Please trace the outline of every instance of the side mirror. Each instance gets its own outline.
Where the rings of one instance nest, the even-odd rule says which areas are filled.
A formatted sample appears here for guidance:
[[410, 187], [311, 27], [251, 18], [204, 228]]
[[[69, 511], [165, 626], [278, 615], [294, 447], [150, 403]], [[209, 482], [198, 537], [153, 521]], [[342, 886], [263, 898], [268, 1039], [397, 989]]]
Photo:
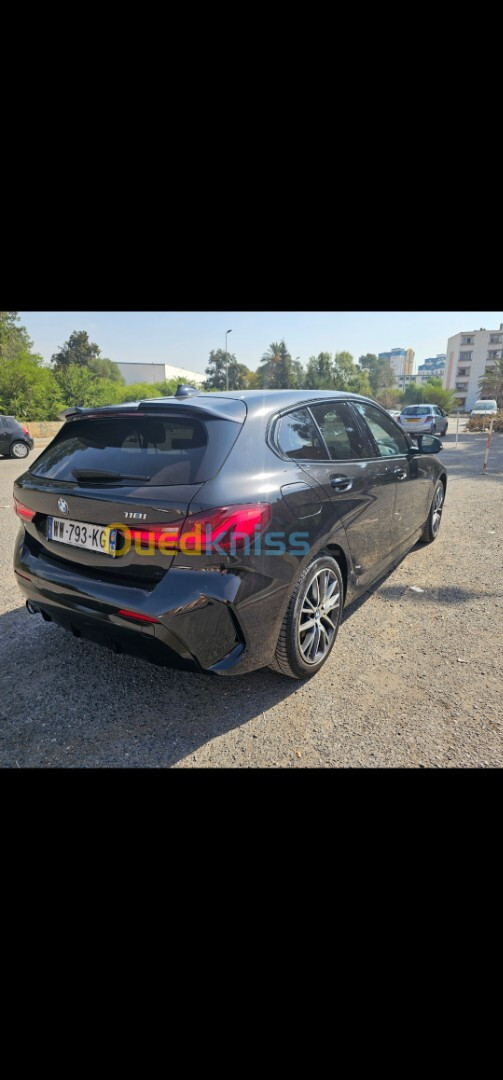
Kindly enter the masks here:
[[[416, 452], [424, 454], [432, 454], [439, 453], [443, 448], [442, 442], [434, 436], [426, 434], [420, 434], [415, 437], [417, 444], [417, 448]], [[412, 446], [412, 453], [416, 449]]]

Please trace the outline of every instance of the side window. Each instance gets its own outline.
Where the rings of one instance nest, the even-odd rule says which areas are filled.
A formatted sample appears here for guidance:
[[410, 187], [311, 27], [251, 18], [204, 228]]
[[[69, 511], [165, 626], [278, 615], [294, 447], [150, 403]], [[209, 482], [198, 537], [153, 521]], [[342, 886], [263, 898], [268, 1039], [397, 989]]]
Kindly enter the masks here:
[[276, 435], [276, 441], [279, 448], [284, 455], [291, 459], [310, 460], [326, 460], [326, 451], [322, 443], [318, 432], [309, 413], [306, 409], [298, 409], [281, 417], [279, 423]]
[[353, 402], [355, 407], [366, 421], [376, 442], [380, 456], [389, 456], [408, 453], [409, 445], [405, 436], [390, 417], [375, 406], [361, 402]]
[[311, 411], [321, 431], [329, 450], [331, 459], [335, 460], [354, 459], [372, 456], [372, 448], [367, 445], [351, 411], [344, 402], [329, 402], [312, 406]]

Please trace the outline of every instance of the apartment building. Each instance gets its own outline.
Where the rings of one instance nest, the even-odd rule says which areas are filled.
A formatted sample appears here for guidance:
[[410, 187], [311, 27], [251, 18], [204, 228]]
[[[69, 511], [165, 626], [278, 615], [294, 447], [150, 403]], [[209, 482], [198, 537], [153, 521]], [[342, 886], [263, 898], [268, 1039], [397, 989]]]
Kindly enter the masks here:
[[409, 376], [413, 374], [414, 366], [414, 359], [415, 353], [413, 349], [394, 348], [387, 352], [382, 352], [378, 354], [378, 358], [388, 360], [392, 367], [396, 378], [404, 376]]
[[417, 385], [422, 385], [430, 378], [434, 377], [443, 379], [446, 365], [446, 354], [437, 354], [436, 357], [427, 358], [423, 363], [418, 366], [416, 379]]
[[417, 374], [411, 374], [409, 375], [400, 375], [396, 376], [392, 387], [404, 390], [409, 384], [417, 382]]
[[447, 346], [447, 360], [443, 383], [444, 387], [455, 391], [459, 408], [469, 411], [473, 408], [475, 402], [480, 396], [479, 379], [494, 366], [495, 360], [503, 357], [503, 322], [497, 330], [489, 330], [482, 328], [476, 331], [460, 332], [449, 338]]

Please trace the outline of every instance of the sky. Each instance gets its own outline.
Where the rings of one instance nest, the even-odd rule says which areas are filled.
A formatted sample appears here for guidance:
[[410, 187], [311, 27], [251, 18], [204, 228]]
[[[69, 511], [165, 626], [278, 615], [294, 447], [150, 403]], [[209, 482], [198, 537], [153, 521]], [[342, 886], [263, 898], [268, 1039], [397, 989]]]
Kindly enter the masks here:
[[207, 312], [136, 312], [132, 311], [92, 312], [19, 312], [36, 349], [48, 361], [74, 330], [87, 330], [91, 340], [99, 345], [102, 356], [116, 361], [165, 363], [203, 373], [211, 350], [225, 347], [225, 334], [228, 329], [228, 349], [239, 361], [254, 371], [269, 345], [284, 338], [293, 359], [299, 358], [304, 366], [311, 355], [326, 352], [349, 351], [355, 359], [368, 352], [377, 353], [399, 347], [415, 349], [415, 367], [427, 358], [446, 352], [448, 338], [458, 332], [480, 329], [497, 330], [503, 322], [503, 312], [301, 312], [253, 312], [231, 311]]

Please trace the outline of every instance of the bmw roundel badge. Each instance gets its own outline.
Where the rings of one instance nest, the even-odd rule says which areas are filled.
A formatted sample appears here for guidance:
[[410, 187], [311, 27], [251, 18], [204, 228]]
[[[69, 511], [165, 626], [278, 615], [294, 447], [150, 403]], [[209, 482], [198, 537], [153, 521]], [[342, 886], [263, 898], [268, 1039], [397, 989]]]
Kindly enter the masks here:
[[59, 498], [57, 503], [58, 507], [62, 513], [66, 514], [69, 512], [69, 508], [67, 503], [65, 499], [61, 498]]

